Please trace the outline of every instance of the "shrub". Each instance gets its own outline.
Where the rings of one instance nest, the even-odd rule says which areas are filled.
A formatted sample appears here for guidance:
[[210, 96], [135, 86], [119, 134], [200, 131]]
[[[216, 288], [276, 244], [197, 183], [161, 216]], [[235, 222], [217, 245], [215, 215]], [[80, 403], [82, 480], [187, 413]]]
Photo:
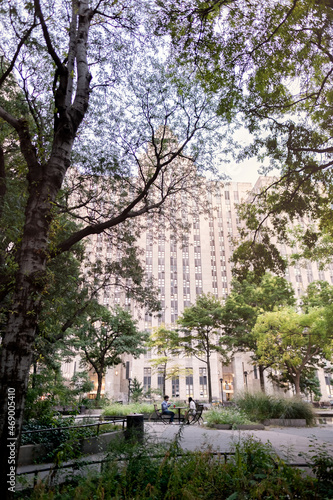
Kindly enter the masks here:
[[236, 428], [237, 425], [248, 424], [253, 424], [254, 422], [250, 420], [246, 414], [243, 411], [236, 408], [230, 408], [224, 409], [212, 409], [205, 413], [205, 420], [210, 428], [215, 424], [229, 424]]
[[247, 414], [249, 418], [259, 422], [268, 419], [289, 418], [305, 419], [308, 426], [309, 425], [314, 425], [315, 421], [315, 414], [311, 405], [303, 401], [298, 397], [290, 398], [267, 395], [261, 392], [253, 393], [246, 392], [238, 395], [235, 399], [237, 406]]

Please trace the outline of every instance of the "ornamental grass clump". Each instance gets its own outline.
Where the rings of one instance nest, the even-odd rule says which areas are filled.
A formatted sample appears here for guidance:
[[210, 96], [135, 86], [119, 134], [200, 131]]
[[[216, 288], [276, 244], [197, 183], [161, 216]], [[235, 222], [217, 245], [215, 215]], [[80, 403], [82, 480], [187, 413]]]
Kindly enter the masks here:
[[118, 415], [126, 416], [133, 413], [141, 414], [144, 413], [151, 413], [154, 411], [154, 407], [152, 404], [144, 403], [132, 403], [127, 405], [123, 405], [118, 403], [114, 403], [103, 409], [102, 416], [120, 416]]
[[315, 425], [315, 414], [311, 405], [303, 401], [297, 397], [290, 398], [278, 396], [272, 396], [261, 392], [255, 393], [245, 392], [238, 395], [235, 400], [237, 407], [246, 413], [248, 417], [258, 422], [268, 419], [305, 419], [308, 426], [309, 425]]
[[249, 419], [246, 413], [239, 409], [235, 408], [223, 408], [221, 409], [212, 409], [205, 413], [205, 420], [207, 423], [208, 427], [212, 427], [217, 424], [227, 424], [232, 425], [235, 429], [239, 425], [247, 425], [255, 423]]

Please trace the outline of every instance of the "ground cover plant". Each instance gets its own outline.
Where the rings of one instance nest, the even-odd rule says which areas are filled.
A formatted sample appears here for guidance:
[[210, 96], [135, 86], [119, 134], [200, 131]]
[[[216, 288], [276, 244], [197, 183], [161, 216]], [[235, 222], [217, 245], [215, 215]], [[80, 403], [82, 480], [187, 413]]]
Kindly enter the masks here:
[[235, 399], [237, 406], [246, 413], [249, 418], [255, 421], [260, 422], [267, 419], [305, 419], [307, 425], [315, 425], [315, 413], [311, 404], [302, 401], [299, 397], [289, 398], [278, 396], [272, 396], [261, 392], [255, 393], [244, 392], [243, 394], [239, 394]]
[[237, 428], [237, 425], [247, 425], [257, 423], [250, 419], [245, 412], [237, 408], [213, 408], [205, 413], [205, 423], [206, 421], [209, 428], [216, 424], [229, 424], [233, 426], [233, 428]]
[[333, 483], [331, 478], [307, 475], [298, 469], [290, 466], [276, 455], [269, 443], [264, 444], [252, 437], [234, 442], [233, 455], [228, 456], [226, 462], [223, 454], [213, 454], [210, 450], [194, 452], [182, 452], [179, 445], [180, 430], [175, 441], [169, 446], [148, 442], [141, 444], [129, 441], [113, 442], [109, 456], [109, 460], [100, 473], [91, 475], [83, 474], [81, 478], [72, 478], [71, 482], [61, 486], [50, 488], [40, 482], [33, 491], [16, 494], [16, 498], [39, 500], [105, 499], [129, 499], [134, 500], [149, 499], [153, 500], [190, 499], [224, 500], [289, 499], [313, 500], [328, 499]]

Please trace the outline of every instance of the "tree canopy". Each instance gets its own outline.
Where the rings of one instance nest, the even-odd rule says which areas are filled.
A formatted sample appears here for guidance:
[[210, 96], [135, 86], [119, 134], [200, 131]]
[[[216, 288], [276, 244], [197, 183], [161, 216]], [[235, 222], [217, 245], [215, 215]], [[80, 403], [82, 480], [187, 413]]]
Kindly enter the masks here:
[[287, 378], [292, 381], [296, 394], [300, 395], [300, 382], [302, 373], [310, 368], [314, 368], [332, 359], [332, 339], [323, 309], [315, 308], [306, 313], [299, 313], [289, 308], [278, 311], [263, 313], [258, 318], [252, 333], [258, 337], [257, 344], [258, 359], [263, 363], [269, 363], [271, 368], [279, 370], [282, 375], [286, 371]]
[[229, 359], [235, 352], [250, 352], [252, 357], [253, 361], [259, 365], [259, 369], [261, 389], [264, 391], [264, 378], [263, 373], [266, 367], [270, 365], [269, 360], [265, 360], [264, 364], [258, 356], [258, 341], [257, 337], [254, 333], [253, 329], [259, 316], [265, 312], [270, 312], [286, 306], [291, 306], [295, 304], [294, 292], [291, 284], [283, 278], [271, 275], [266, 273], [257, 284], [257, 278], [239, 281], [234, 279], [231, 293], [227, 298], [223, 310], [222, 318], [223, 328], [221, 342], [226, 348], [226, 353]]
[[71, 330], [72, 336], [71, 343], [80, 355], [85, 366], [92, 366], [97, 375], [98, 381], [96, 400], [100, 399], [102, 384], [102, 380], [108, 367], [114, 366], [122, 362], [121, 355], [126, 353], [131, 355], [135, 358], [144, 352], [144, 343], [148, 338], [148, 333], [138, 331], [137, 327], [130, 314], [118, 307], [112, 312], [102, 306], [97, 305], [93, 315], [89, 317], [77, 328]]

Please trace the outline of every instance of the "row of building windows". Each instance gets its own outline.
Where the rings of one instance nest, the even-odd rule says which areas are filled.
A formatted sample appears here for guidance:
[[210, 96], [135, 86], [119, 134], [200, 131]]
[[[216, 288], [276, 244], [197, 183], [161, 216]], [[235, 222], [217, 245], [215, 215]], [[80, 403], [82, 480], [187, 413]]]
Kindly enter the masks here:
[[[197, 380], [199, 386], [200, 396], [207, 397], [207, 376], [206, 367], [201, 367], [203, 368], [199, 368], [199, 376]], [[188, 367], [185, 377], [186, 397], [193, 396], [194, 390], [194, 384], [193, 369]], [[150, 392], [152, 388], [152, 369], [149, 367], [145, 367], [143, 377], [143, 385], [145, 393]], [[179, 389], [180, 385], [179, 375], [171, 378], [172, 393], [172, 397], [179, 397], [180, 395]], [[164, 374], [160, 371], [157, 375], [157, 389], [162, 392], [164, 385]]]

